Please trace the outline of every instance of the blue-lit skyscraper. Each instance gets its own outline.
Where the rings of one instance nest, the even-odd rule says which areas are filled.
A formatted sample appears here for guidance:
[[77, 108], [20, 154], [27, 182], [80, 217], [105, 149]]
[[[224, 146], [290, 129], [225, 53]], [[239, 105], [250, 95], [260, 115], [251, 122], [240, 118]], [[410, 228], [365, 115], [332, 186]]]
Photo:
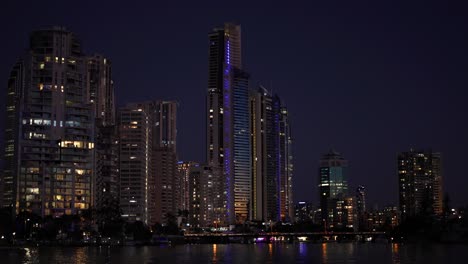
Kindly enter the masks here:
[[206, 106], [207, 110], [207, 163], [215, 171], [223, 172], [215, 174], [213, 181], [219, 191], [213, 194], [214, 203], [211, 214], [218, 216], [213, 222], [213, 226], [219, 224], [224, 225], [242, 222], [248, 218], [250, 191], [250, 156], [248, 98], [249, 75], [241, 70], [241, 30], [240, 25], [226, 23], [223, 28], [215, 28], [209, 35], [209, 67], [208, 90]]
[[249, 217], [251, 185], [251, 147], [250, 140], [249, 117], [249, 75], [241, 70], [235, 69], [233, 71], [232, 108], [233, 117], [232, 138], [232, 150], [233, 160], [232, 164], [233, 168], [234, 181], [233, 185], [234, 191], [234, 210], [236, 218], [236, 222], [243, 222]]

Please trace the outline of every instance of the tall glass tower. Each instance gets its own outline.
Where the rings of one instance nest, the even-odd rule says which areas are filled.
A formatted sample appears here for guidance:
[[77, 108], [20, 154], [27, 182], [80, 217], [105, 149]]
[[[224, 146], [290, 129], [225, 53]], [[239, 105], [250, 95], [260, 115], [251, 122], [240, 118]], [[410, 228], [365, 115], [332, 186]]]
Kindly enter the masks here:
[[322, 159], [320, 160], [319, 175], [319, 181], [318, 185], [319, 189], [320, 201], [322, 216], [322, 220], [327, 228], [331, 228], [338, 227], [346, 221], [343, 219], [344, 201], [348, 191], [348, 186], [346, 174], [346, 169], [348, 165], [348, 161], [343, 158], [340, 153], [331, 150], [329, 153], [323, 155]]
[[251, 133], [252, 179], [251, 208], [252, 214], [251, 219], [259, 221], [290, 221], [293, 214], [292, 187], [292, 174], [293, 170], [292, 155], [292, 141], [287, 109], [282, 105], [279, 97], [270, 93], [261, 85], [257, 91], [252, 91], [250, 97], [250, 124]]
[[241, 56], [241, 30], [240, 25], [226, 23], [223, 28], [215, 28], [209, 35], [209, 70], [207, 98], [206, 106], [207, 110], [207, 147], [206, 156], [208, 165], [214, 168], [214, 171], [222, 171], [221, 175], [214, 175], [214, 181], [221, 187], [222, 193], [215, 193], [213, 212], [221, 217], [215, 221], [221, 224], [232, 224], [245, 221], [249, 217], [250, 181], [250, 153], [248, 88], [249, 84], [249, 75], [242, 71]]

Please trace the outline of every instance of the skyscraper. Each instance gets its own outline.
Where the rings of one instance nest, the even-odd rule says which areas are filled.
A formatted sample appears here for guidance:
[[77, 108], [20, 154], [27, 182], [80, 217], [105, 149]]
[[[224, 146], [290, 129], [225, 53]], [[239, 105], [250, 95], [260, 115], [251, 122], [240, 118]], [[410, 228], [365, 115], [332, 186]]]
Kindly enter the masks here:
[[194, 167], [199, 167], [199, 163], [192, 161], [179, 161], [177, 166], [178, 176], [178, 183], [179, 189], [177, 210], [189, 210], [191, 202], [191, 195], [192, 190], [189, 186], [190, 182], [190, 174]]
[[327, 228], [340, 228], [344, 226], [343, 224], [345, 221], [343, 214], [345, 203], [345, 198], [348, 192], [348, 186], [346, 174], [346, 169], [348, 165], [348, 161], [343, 158], [340, 153], [331, 150], [329, 153], [324, 154], [320, 161], [319, 174], [319, 181], [318, 185], [319, 189], [320, 203], [322, 215], [322, 219]]
[[268, 92], [264, 87], [260, 86], [257, 91], [252, 91], [250, 98], [250, 120], [252, 156], [252, 190], [251, 197], [252, 219], [262, 221], [291, 221], [294, 213], [294, 209], [292, 203], [292, 153], [291, 149], [292, 141], [287, 113], [287, 109], [281, 105], [279, 97]]
[[[118, 146], [118, 140], [117, 129], [115, 119], [115, 109], [114, 86], [112, 78], [112, 68], [110, 60], [100, 55], [94, 55], [87, 58], [86, 62], [87, 72], [87, 98], [92, 107], [95, 118], [95, 125], [94, 129], [95, 139], [95, 172], [93, 184], [94, 188], [94, 193], [93, 197], [95, 209], [99, 210], [113, 206], [116, 211], [118, 207], [119, 195]], [[99, 221], [104, 219], [97, 219]]]
[[293, 162], [292, 141], [292, 137], [290, 123], [288, 115], [288, 109], [284, 106], [280, 106], [279, 123], [279, 162], [280, 170], [279, 185], [280, 183], [279, 192], [280, 199], [279, 203], [280, 215], [279, 221], [289, 222], [293, 220], [294, 211], [293, 198], [293, 192], [292, 188], [293, 184]]
[[153, 196], [155, 200], [150, 202], [155, 202], [155, 222], [166, 223], [169, 215], [177, 216], [178, 194], [180, 192], [178, 179], [177, 166], [176, 142], [177, 128], [176, 122], [177, 118], [177, 103], [174, 101], [156, 101], [155, 105], [152, 129], [153, 139], [153, 150], [152, 163], [155, 180], [155, 191]]
[[223, 189], [215, 189], [219, 187], [214, 180], [214, 176], [219, 172], [214, 171], [212, 167], [194, 162], [186, 162], [182, 163], [179, 163], [179, 167], [184, 173], [182, 174], [187, 175], [187, 198], [188, 222], [191, 227], [205, 227], [209, 226], [216, 227], [220, 227], [221, 219], [223, 218], [222, 211], [216, 210], [216, 201], [218, 200], [219, 193], [223, 191]]
[[140, 220], [151, 226], [157, 223], [166, 223], [168, 215], [177, 216], [177, 210], [179, 187], [177, 168], [176, 139], [177, 129], [176, 125], [177, 103], [173, 101], [150, 101], [141, 103], [129, 104], [120, 110], [120, 121], [119, 125], [120, 141], [120, 156], [121, 206], [125, 216], [130, 221]]
[[249, 76], [241, 70], [241, 30], [239, 25], [226, 23], [223, 28], [216, 28], [209, 35], [209, 69], [207, 102], [207, 163], [215, 172], [220, 171], [222, 175], [213, 175], [215, 183], [223, 186], [224, 191], [216, 194], [216, 199], [222, 202], [217, 201], [215, 210], [223, 212], [222, 224], [232, 224], [245, 221], [249, 217], [250, 181], [250, 150], [248, 122], [248, 96]]
[[442, 169], [441, 158], [441, 154], [436, 152], [428, 151], [416, 151], [412, 149], [407, 152], [403, 152], [398, 155], [398, 168], [399, 190], [399, 201], [402, 221], [408, 218], [423, 214], [441, 214], [443, 209]]
[[203, 172], [204, 174], [203, 166], [201, 166], [197, 163], [192, 162], [190, 163], [183, 163], [186, 164], [184, 171], [186, 171], [185, 175], [187, 176], [187, 187], [186, 191], [187, 193], [186, 210], [188, 210], [188, 222], [191, 227], [201, 227], [202, 223], [202, 215], [207, 214], [203, 212], [203, 208], [202, 185], [201, 180]]
[[61, 27], [55, 27], [35, 31], [31, 34], [29, 51], [23, 56], [13, 68], [8, 82], [6, 127], [5, 136], [5, 157], [3, 201], [5, 205], [14, 207], [17, 213], [24, 210], [43, 216], [49, 215], [56, 216], [74, 214], [90, 207], [92, 203], [92, 184], [94, 152], [94, 116], [87, 97], [87, 82], [86, 59], [81, 50], [81, 45], [74, 34]]
[[361, 185], [357, 187], [356, 192], [356, 211], [358, 223], [357, 227], [358, 225], [359, 230], [364, 230], [365, 226], [366, 210], [366, 194], [365, 187]]
[[152, 163], [152, 141], [153, 139], [151, 126], [154, 109], [154, 105], [151, 103], [144, 103], [128, 104], [124, 107], [120, 108], [118, 113], [119, 133], [120, 140], [119, 144], [120, 198], [120, 204], [124, 219], [127, 221], [141, 221], [147, 224], [155, 222], [155, 205], [156, 199], [150, 195], [155, 194], [155, 182]]
[[161, 149], [165, 149], [175, 153], [177, 148], [176, 147], [177, 139], [176, 141], [177, 133], [177, 102], [173, 101], [158, 101], [155, 103], [154, 118], [154, 142], [155, 148]]
[[109, 59], [99, 54], [95, 54], [86, 58], [87, 78], [87, 93], [88, 99], [92, 106], [93, 111], [96, 118], [103, 126], [115, 125], [115, 101], [114, 84], [112, 78], [112, 66]]

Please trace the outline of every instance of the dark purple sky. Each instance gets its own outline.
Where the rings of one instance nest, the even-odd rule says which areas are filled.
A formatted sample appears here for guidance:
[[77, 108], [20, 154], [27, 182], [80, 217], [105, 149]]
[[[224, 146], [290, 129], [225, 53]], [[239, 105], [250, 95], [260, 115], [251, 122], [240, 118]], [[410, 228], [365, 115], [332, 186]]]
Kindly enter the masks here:
[[[152, 99], [174, 99], [179, 101], [179, 149], [181, 160], [204, 160], [204, 101], [207, 84], [208, 31], [226, 21], [242, 23], [244, 67], [252, 74], [255, 83], [259, 81], [270, 87], [283, 98], [290, 110], [295, 146], [295, 169], [294, 187], [296, 199], [317, 201], [317, 165], [320, 155], [332, 147], [341, 152], [350, 161], [349, 181], [352, 188], [361, 183], [367, 187], [369, 206], [397, 202], [396, 152], [417, 148], [430, 148], [443, 153], [445, 190], [449, 192], [455, 205], [468, 203], [468, 102], [468, 23], [467, 8], [454, 2], [438, 1], [440, 5], [407, 1], [397, 4], [392, 1], [374, 1], [360, 5], [354, 1], [318, 1], [314, 4], [289, 1], [273, 4], [269, 1], [258, 5], [255, 1], [213, 1], [209, 4], [162, 4], [158, 1], [125, 1], [125, 5], [108, 1], [52, 1], [8, 1], [1, 2], [0, 23], [2, 38], [0, 42], [0, 77], [4, 91], [11, 66], [28, 44], [29, 31], [45, 25], [64, 25], [79, 36], [87, 53], [100, 52], [112, 60], [115, 85], [119, 103]], [[4, 113], [2, 114], [0, 129], [3, 129]]]

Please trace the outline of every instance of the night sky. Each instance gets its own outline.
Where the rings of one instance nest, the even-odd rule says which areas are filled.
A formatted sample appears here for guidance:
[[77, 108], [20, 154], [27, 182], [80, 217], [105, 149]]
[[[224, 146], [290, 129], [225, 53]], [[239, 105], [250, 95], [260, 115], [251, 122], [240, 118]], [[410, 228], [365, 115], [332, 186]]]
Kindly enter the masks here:
[[[468, 21], [467, 8], [454, 2], [441, 1], [437, 4], [385, 1], [375, 1], [359, 4], [355, 1], [309, 1], [302, 3], [289, 1], [273, 4], [269, 1], [261, 4], [256, 1], [214, 1], [202, 4], [198, 1], [188, 4], [157, 1], [124, 1], [122, 5], [111, 1], [10, 1], [1, 2], [0, 25], [2, 40], [0, 44], [0, 79], [4, 92], [10, 70], [18, 57], [28, 46], [28, 36], [31, 31], [49, 25], [62, 25], [79, 35], [86, 53], [102, 53], [112, 61], [118, 104], [153, 99], [170, 99], [179, 101], [178, 142], [180, 159], [201, 161], [205, 160], [205, 100], [208, 72], [208, 32], [214, 27], [230, 21], [242, 24], [243, 66], [253, 76], [253, 86], [260, 82], [280, 95], [290, 110], [294, 141], [295, 169], [294, 183], [295, 200], [318, 201], [317, 188], [317, 170], [319, 157], [333, 147], [349, 160], [349, 179], [351, 190], [359, 184], [365, 185], [368, 192], [368, 207], [398, 202], [396, 158], [398, 152], [412, 148], [430, 148], [443, 154], [444, 184], [454, 205], [468, 204], [468, 103]], [[1, 112], [0, 130], [4, 129], [4, 112]], [[3, 91], [0, 109], [5, 109]]]

